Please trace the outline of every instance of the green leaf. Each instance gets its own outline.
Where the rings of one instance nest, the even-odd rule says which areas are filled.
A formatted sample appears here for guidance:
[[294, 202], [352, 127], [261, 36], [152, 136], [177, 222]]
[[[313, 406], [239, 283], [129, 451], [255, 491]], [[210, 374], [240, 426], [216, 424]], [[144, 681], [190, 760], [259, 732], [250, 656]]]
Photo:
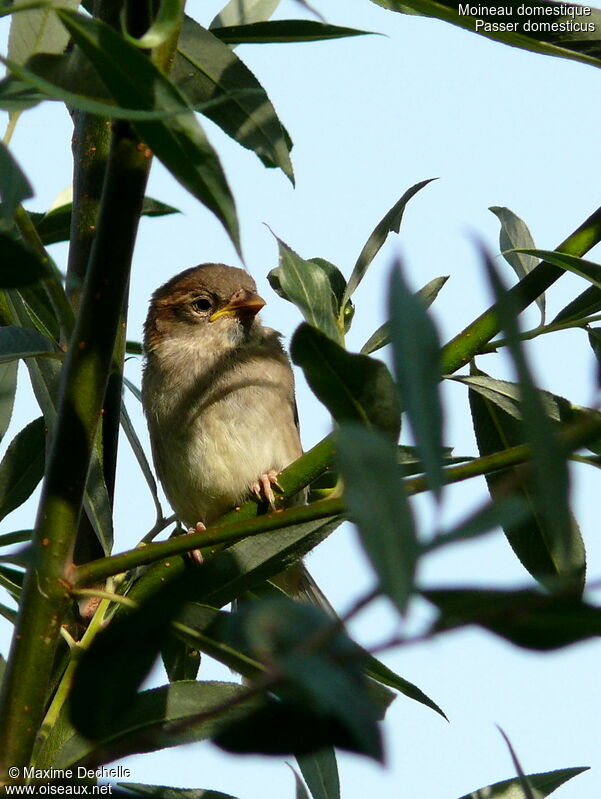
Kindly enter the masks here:
[[246, 712], [256, 704], [256, 700], [248, 696], [248, 689], [238, 684], [223, 682], [205, 682], [181, 681], [135, 695], [117, 722], [104, 728], [94, 742], [77, 734], [72, 736], [62, 747], [54, 762], [55, 768], [66, 768], [78, 765], [93, 767], [127, 755], [153, 751], [212, 737], [223, 724], [224, 719], [212, 715], [222, 707], [228, 722]]
[[551, 324], [565, 323], [586, 318], [601, 311], [601, 290], [593, 285], [588, 288], [561, 310], [553, 320]]
[[0, 327], [0, 363], [4, 363], [23, 358], [54, 354], [54, 347], [52, 342], [40, 333], [36, 331], [12, 325], [9, 325], [4, 327]]
[[343, 424], [335, 435], [335, 459], [344, 482], [344, 496], [351, 520], [357, 525], [363, 547], [378, 577], [381, 590], [386, 593], [403, 613], [412, 594], [418, 553], [417, 536], [410, 506], [399, 477], [395, 448], [390, 441], [374, 431], [370, 431], [356, 425]]
[[[522, 498], [531, 511], [526, 519], [508, 521], [502, 527], [513, 550], [524, 566], [535, 578], [547, 584], [557, 579], [573, 577], [579, 581], [584, 580], [585, 562], [584, 546], [575, 520], [570, 520], [569, 546], [566, 550], [555, 543], [539, 499], [533, 488], [532, 479], [526, 476], [522, 470], [517, 468], [498, 471], [485, 476], [492, 499], [501, 499], [507, 492], [507, 480], [511, 479], [514, 495]], [[515, 391], [518, 387], [505, 381], [494, 381], [482, 372], [473, 373], [472, 381], [479, 379], [470, 385], [469, 400], [479, 453], [485, 456], [524, 443], [525, 439], [521, 418], [523, 410], [520, 403], [516, 403]], [[554, 409], [548, 394], [545, 401], [541, 400], [541, 405], [545, 410], [559, 413], [560, 403]], [[488, 378], [491, 383], [482, 383], [483, 378]]]
[[40, 256], [28, 247], [8, 234], [0, 232], [0, 288], [17, 288], [29, 285], [49, 275], [48, 266], [41, 260]]
[[177, 115], [163, 120], [137, 122], [136, 126], [142, 138], [179, 182], [217, 216], [224, 226], [236, 248], [240, 252], [239, 232], [234, 202], [217, 156], [181, 93], [157, 67], [138, 49], [130, 45], [106, 24], [61, 9], [58, 14], [76, 43], [90, 60], [116, 101], [121, 105], [137, 107], [143, 110], [177, 112]]
[[253, 23], [268, 19], [278, 7], [280, 0], [230, 0], [225, 6], [215, 17], [210, 24], [210, 28]]
[[0, 441], [4, 437], [11, 420], [17, 385], [17, 381], [18, 361], [8, 361], [10, 362], [0, 364]]
[[[565, 23], [574, 22], [573, 18], [567, 15], [552, 17], [557, 26], [550, 26], [551, 30], [532, 33], [523, 31], [523, 24], [526, 18], [518, 13], [518, 8], [524, 4], [519, 0], [505, 0], [502, 9], [510, 8], [513, 13], [496, 15], [493, 21], [487, 13], [475, 17], [459, 13], [460, 0], [379, 0], [371, 0], [378, 5], [397, 12], [406, 13], [409, 8], [414, 13], [440, 19], [499, 42], [530, 51], [577, 61], [599, 67], [601, 53], [597, 33], [601, 24], [601, 12], [592, 7], [590, 16], [576, 18], [591, 26], [588, 30], [571, 32], [565, 28]], [[518, 28], [496, 32], [491, 29], [491, 23], [515, 24]], [[563, 6], [579, 8], [573, 4], [567, 3]]]
[[[176, 34], [180, 25], [182, 18], [185, 0], [162, 0], [157, 13], [149, 29], [139, 38], [137, 38], [124, 34], [126, 39], [134, 45], [142, 49], [152, 49], [159, 46]], [[126, 18], [122, 8], [122, 19]]]
[[227, 45], [192, 19], [185, 17], [178, 45], [178, 52], [171, 72], [172, 80], [192, 105], [221, 98], [223, 102], [208, 107], [203, 113], [243, 146], [254, 152], [267, 167], [280, 167], [290, 180], [294, 182], [293, 170], [289, 154], [291, 141], [265, 91], [253, 74]]
[[17, 603], [19, 602], [23, 580], [23, 572], [6, 566], [0, 565], [0, 586], [4, 588]]
[[[69, 37], [65, 30], [56, 17], [51, 5], [76, 9], [79, 4], [79, 0], [49, 0], [46, 7], [22, 12], [14, 15], [11, 22], [8, 51], [8, 57], [19, 64], [24, 64], [31, 55], [42, 52], [47, 53], [63, 53], [68, 43]], [[13, 6], [23, 5], [25, 0], [14, 0]]]
[[582, 277], [593, 284], [597, 289], [601, 289], [601, 265], [586, 260], [563, 252], [534, 249], [519, 249], [518, 253], [526, 253], [537, 257], [555, 266], [559, 267]]
[[163, 510], [158, 495], [158, 491], [155, 478], [145, 453], [138, 436], [129, 416], [125, 403], [126, 402], [122, 402], [121, 411], [121, 425], [147, 484], [154, 503], [158, 520], [163, 518]]
[[40, 481], [44, 472], [46, 441], [46, 430], [43, 418], [39, 418], [29, 424], [20, 431], [11, 442], [0, 464], [0, 520], [28, 499]]
[[427, 695], [422, 690], [412, 683], [394, 672], [377, 659], [366, 652], [365, 665], [365, 674], [369, 677], [382, 685], [391, 687], [398, 691], [405, 696], [428, 707], [436, 712], [448, 721], [447, 717], [443, 710]]
[[[340, 746], [378, 759], [382, 757], [381, 739], [377, 723], [377, 708], [369, 695], [367, 683], [363, 675], [359, 649], [320, 609], [282, 599], [268, 599], [245, 606], [230, 618], [233, 639], [241, 638], [252, 654], [276, 670], [280, 677], [271, 691], [279, 697], [279, 702], [268, 702], [218, 735], [215, 742], [228, 750], [304, 754], [321, 748], [326, 744]], [[307, 737], [306, 728], [311, 719], [316, 730]], [[278, 720], [296, 721], [300, 724], [273, 724]]]
[[291, 356], [294, 363], [302, 367], [308, 383], [315, 394], [325, 405], [338, 423], [353, 421], [382, 430], [396, 442], [400, 428], [400, 410], [397, 393], [391, 376], [384, 363], [365, 355], [349, 353], [323, 333], [307, 324], [301, 324], [293, 336], [290, 347]]
[[343, 305], [350, 298], [363, 278], [369, 266], [384, 243], [390, 232], [399, 233], [402, 218], [407, 204], [412, 197], [435, 178], [419, 182], [407, 190], [376, 226], [363, 248], [354, 267], [345, 292]]
[[[17, 613], [14, 609], [9, 608], [2, 604], [0, 604], [0, 615], [12, 624], [16, 623]], [[2, 674], [4, 669], [5, 661], [0, 654], [0, 679], [2, 678]]]
[[307, 322], [337, 342], [341, 342], [342, 338], [334, 310], [337, 306], [336, 287], [332, 285], [329, 271], [320, 264], [303, 259], [276, 236], [279, 249], [279, 266], [268, 274], [268, 280], [275, 291], [298, 307]]
[[[369, 354], [383, 347], [391, 342], [390, 323], [386, 322], [377, 329], [370, 337], [361, 349], [361, 353], [365, 354]], [[430, 307], [438, 295], [440, 290], [448, 280], [448, 276], [442, 276], [432, 280], [415, 294], [422, 300], [426, 308]]]
[[296, 758], [304, 779], [313, 799], [340, 799], [340, 786], [335, 752], [333, 748], [327, 747], [308, 754], [300, 755]]
[[401, 394], [401, 400], [406, 411], [418, 451], [431, 489], [436, 497], [440, 499], [444, 478], [443, 474], [444, 456], [442, 441], [443, 416], [439, 393], [440, 371], [440, 347], [437, 331], [422, 301], [410, 292], [401, 273], [400, 264], [396, 264], [391, 271], [389, 286], [389, 304], [390, 330], [392, 338], [395, 373]]
[[228, 794], [217, 791], [201, 789], [189, 789], [131, 783], [118, 783], [118, 786], [126, 789], [137, 796], [150, 797], [155, 797], [155, 799], [237, 799]]
[[2, 201], [0, 208], [0, 223], [3, 227], [11, 225], [15, 212], [23, 201], [33, 196], [33, 190], [30, 183], [17, 162], [4, 144], [0, 142], [0, 197]]
[[211, 27], [211, 33], [225, 43], [229, 45], [248, 44], [286, 43], [326, 41], [335, 39], [365, 35], [377, 35], [373, 32], [327, 24], [312, 20], [288, 20], [258, 21], [253, 23], [230, 25], [226, 27]]
[[170, 683], [185, 680], [195, 680], [197, 676], [201, 660], [199, 651], [173, 635], [168, 635], [165, 640], [161, 652], [161, 657]]
[[22, 530], [0, 535], [0, 548], [13, 545], [16, 543], [21, 543], [30, 541], [33, 534], [33, 530]]
[[473, 624], [480, 626], [520, 647], [537, 651], [549, 651], [565, 647], [601, 635], [601, 609], [584, 602], [577, 596], [565, 594], [549, 595], [530, 590], [450, 589], [425, 590], [421, 592], [426, 599], [437, 607], [440, 615], [432, 628], [432, 632], [442, 632]]
[[[34, 224], [43, 244], [47, 245], [62, 241], [68, 241], [70, 237], [70, 231], [72, 204], [69, 203], [45, 213], [30, 212], [29, 215]], [[146, 197], [143, 204], [142, 215], [153, 217], [179, 213], [177, 209], [152, 198]]]
[[539, 795], [535, 796], [530, 783], [523, 770], [522, 766], [512, 745], [508, 737], [501, 727], [497, 726], [507, 745], [517, 774], [519, 783], [524, 795], [524, 799], [540, 799]]
[[594, 353], [597, 360], [597, 383], [601, 385], [601, 327], [596, 328], [589, 328], [587, 329], [589, 343]]
[[[534, 789], [543, 797], [548, 796], [564, 783], [588, 769], [588, 766], [562, 769], [544, 773], [528, 774], [527, 778]], [[460, 799], [523, 799], [523, 794], [520, 790], [519, 779], [511, 778], [485, 787], [460, 797]]]
[[[543, 561], [550, 557], [557, 576], [573, 582], [575, 588], [583, 589], [584, 569], [585, 561], [581, 537], [575, 529], [569, 507], [569, 477], [566, 457], [555, 435], [552, 423], [547, 417], [541, 397], [534, 384], [519, 337], [516, 308], [512, 305], [512, 295], [508, 294], [498, 274], [492, 259], [484, 252], [483, 257], [489, 280], [497, 301], [497, 313], [508, 340], [508, 347], [515, 365], [522, 391], [521, 395], [524, 437], [532, 448], [533, 489], [535, 505], [543, 520], [540, 530], [544, 543], [540, 556]], [[541, 561], [536, 578], [544, 580], [545, 570]]]
[[[521, 248], [535, 248], [535, 243], [525, 222], [508, 208], [492, 206], [488, 209], [496, 215], [501, 224], [500, 239], [500, 249], [505, 259], [512, 267], [520, 280], [524, 278], [538, 263], [538, 258], [514, 250]], [[545, 297], [542, 293], [536, 301], [541, 313], [541, 325], [545, 320]]]

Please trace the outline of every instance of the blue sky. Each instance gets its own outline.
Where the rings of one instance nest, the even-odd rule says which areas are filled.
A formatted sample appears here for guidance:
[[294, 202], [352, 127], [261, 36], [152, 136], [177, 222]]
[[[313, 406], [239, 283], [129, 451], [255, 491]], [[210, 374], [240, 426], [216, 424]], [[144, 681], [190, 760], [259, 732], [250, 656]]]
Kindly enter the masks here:
[[[357, 314], [348, 344], [357, 350], [384, 318], [386, 278], [393, 256], [401, 255], [410, 282], [416, 289], [438, 275], [452, 275], [432, 309], [442, 338], [447, 340], [489, 305], [490, 299], [472, 241], [475, 233], [498, 252], [498, 223], [488, 206], [508, 206], [527, 222], [539, 247], [552, 249], [599, 205], [598, 76], [594, 68], [511, 49], [437, 21], [391, 13], [365, 0], [315, 0], [328, 21], [384, 34], [325, 43], [238, 48], [239, 54], [262, 82], [292, 137], [296, 189], [279, 172], [268, 170], [209, 123], [205, 126], [222, 159], [238, 205], [246, 263], [268, 302], [262, 317], [289, 338], [301, 316], [273, 293], [264, 278], [277, 263], [277, 247], [268, 226], [303, 257], [326, 257], [348, 275], [371, 228], [410, 185], [429, 177], [440, 177], [410, 202], [399, 237], [391, 236], [356, 295]], [[431, 695], [449, 715], [450, 725], [423, 707], [401, 697], [391, 706], [385, 726], [389, 757], [386, 769], [349, 754], [340, 757], [343, 798], [360, 799], [367, 791], [384, 799], [452, 799], [513, 774], [510, 757], [495, 724], [503, 726], [529, 773], [585, 764], [595, 768], [557, 791], [562, 799], [597, 795], [601, 787], [599, 741], [601, 705], [597, 674], [600, 644], [591, 642], [545, 657], [512, 648], [486, 634], [470, 630], [386, 655], [386, 663]], [[217, 222], [155, 163], [148, 193], [183, 210], [180, 216], [142, 222], [132, 278], [129, 337], [139, 339], [150, 293], [175, 272], [205, 260], [237, 264], [233, 249]], [[243, 799], [279, 799], [294, 794], [293, 778], [283, 759], [230, 758], [205, 743], [128, 760], [133, 781], [218, 789]], [[70, 181], [70, 120], [63, 108], [53, 104], [29, 113], [19, 122], [12, 144], [38, 194], [28, 206], [41, 211]], [[462, 545], [430, 559], [419, 576], [424, 584], [524, 585], [530, 581], [499, 532], [479, 542]], [[591, 404], [594, 364], [582, 333], [570, 332], [535, 342], [531, 355], [540, 384], [581, 404]], [[357, 546], [354, 530], [346, 524], [309, 558], [309, 567], [339, 611], [372, 585], [372, 575]], [[116, 525], [117, 548], [132, 546], [153, 523], [152, 505], [125, 442], [121, 449]], [[581, 468], [575, 471], [574, 503], [589, 552], [589, 579], [601, 578], [601, 547], [597, 533], [597, 474]], [[460, 454], [475, 452], [464, 388], [453, 384], [444, 388], [448, 398], [447, 441]], [[304, 444], [309, 447], [330, 430], [329, 419], [298, 376], [298, 397]], [[362, 643], [378, 643], [399, 625], [384, 601], [359, 618], [352, 629]], [[444, 518], [449, 522], [465, 515], [486, 496], [483, 481], [447, 491]], [[550, 318], [585, 286], [568, 275], [548, 295]], [[190, 0], [187, 11], [205, 25], [219, 9], [220, 2]], [[35, 502], [3, 521], [0, 532], [31, 526]], [[23, 384], [12, 432], [34, 414]], [[478, 365], [500, 377], [512, 374], [502, 357], [486, 356]], [[307, 16], [293, 0], [282, 0], [277, 17]], [[427, 533], [432, 514], [427, 501], [416, 507]], [[133, 357], [127, 364], [127, 376], [139, 383], [140, 361]], [[145, 432], [142, 417], [133, 399], [128, 404], [140, 432]], [[209, 668], [204, 676], [231, 680], [228, 671]], [[534, 311], [524, 314], [523, 325], [536, 326], [539, 315]], [[6, 652], [9, 630], [0, 626], [0, 646]], [[65, 248], [58, 245], [53, 255], [64, 266]]]

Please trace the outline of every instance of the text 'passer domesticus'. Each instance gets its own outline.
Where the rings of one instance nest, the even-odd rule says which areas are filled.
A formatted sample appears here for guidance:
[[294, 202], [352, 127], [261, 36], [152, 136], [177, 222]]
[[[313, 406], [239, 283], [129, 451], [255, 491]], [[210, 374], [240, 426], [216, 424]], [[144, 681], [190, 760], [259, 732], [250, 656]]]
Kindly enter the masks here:
[[272, 486], [276, 474], [302, 454], [297, 423], [292, 369], [277, 332], [262, 325], [257, 315], [266, 302], [257, 294], [255, 282], [244, 270], [220, 264], [206, 264], [181, 272], [156, 291], [152, 297], [144, 332], [145, 363], [142, 382], [143, 404], [148, 423], [154, 464], [166, 495], [179, 519], [189, 528], [200, 529], [255, 494], [274, 504]]

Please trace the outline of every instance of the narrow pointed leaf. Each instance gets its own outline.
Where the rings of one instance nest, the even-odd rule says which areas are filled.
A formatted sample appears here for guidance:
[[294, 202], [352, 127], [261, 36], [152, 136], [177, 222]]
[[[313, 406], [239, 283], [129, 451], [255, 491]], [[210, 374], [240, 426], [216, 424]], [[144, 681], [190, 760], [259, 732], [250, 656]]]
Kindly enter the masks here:
[[0, 327], [0, 363], [4, 363], [22, 358], [53, 354], [55, 350], [52, 342], [40, 333], [36, 331], [12, 325], [4, 327]]
[[351, 274], [344, 297], [344, 302], [350, 298], [363, 278], [369, 266], [384, 243], [390, 232], [399, 233], [402, 218], [407, 204], [412, 197], [435, 178], [419, 182], [406, 191], [403, 195], [378, 224], [370, 235], [359, 256]]
[[[535, 248], [535, 243], [529, 230], [524, 221], [508, 208], [492, 206], [488, 209], [496, 215], [501, 224], [499, 243], [501, 252], [506, 260], [512, 267], [520, 280], [526, 276], [538, 263], [539, 259], [534, 256], [514, 251], [519, 248]], [[541, 313], [541, 325], [545, 320], [545, 297], [543, 293], [536, 301]]]
[[42, 477], [44, 472], [46, 441], [46, 432], [43, 418], [39, 418], [26, 426], [17, 434], [9, 446], [0, 464], [0, 519], [25, 502], [36, 488]]
[[[523, 520], [511, 520], [503, 524], [505, 534], [513, 550], [524, 566], [535, 578], [543, 582], [574, 576], [580, 580], [584, 579], [585, 555], [582, 541], [576, 522], [571, 518], [570, 537], [571, 544], [568, 553], [553, 545], [553, 541], [548, 532], [545, 517], [536, 499], [531, 480], [519, 469], [497, 471], [486, 476], [488, 487], [493, 499], [500, 499], [504, 496], [507, 478], [511, 475], [515, 495], [522, 498], [529, 508], [529, 515]], [[479, 453], [486, 456], [525, 442], [521, 420], [523, 408], [504, 390], [484, 393], [481, 386], [474, 384], [470, 389], [469, 400]], [[474, 378], [484, 378], [489, 376], [479, 373]]]
[[125, 38], [136, 46], [142, 49], [152, 49], [159, 46], [176, 34], [181, 22], [185, 0], [162, 0], [155, 18], [149, 29], [138, 39], [125, 34]]
[[55, 760], [55, 768], [66, 768], [77, 765], [95, 766], [132, 754], [155, 751], [164, 748], [206, 739], [213, 736], [224, 722], [218, 717], [213, 717], [210, 712], [236, 700], [240, 700], [239, 704], [229, 707], [226, 716], [228, 722], [245, 713], [256, 704], [256, 699], [247, 698], [248, 689], [238, 684], [223, 682], [205, 682], [181, 681], [137, 694], [133, 699], [118, 722], [103, 729], [94, 742], [75, 734], [63, 745]]
[[33, 283], [41, 279], [49, 276], [49, 268], [41, 259], [39, 255], [24, 244], [5, 233], [0, 233], [0, 288], [19, 288]]
[[119, 787], [127, 789], [129, 797], [132, 793], [137, 796], [148, 797], [152, 797], [155, 799], [237, 799], [231, 795], [216, 791], [205, 789], [189, 789], [131, 783], [118, 783]]
[[[527, 774], [527, 778], [532, 786], [541, 797], [547, 797], [563, 784], [569, 780], [587, 770], [589, 767], [577, 767], [561, 769], [544, 773]], [[523, 794], [520, 793], [519, 779], [512, 778], [482, 788], [460, 797], [460, 799], [523, 799]]]
[[[601, 11], [592, 7], [590, 16], [576, 17], [590, 27], [582, 31], [564, 32], [565, 23], [573, 22], [574, 18], [568, 14], [552, 17], [559, 24], [546, 31], [526, 32], [522, 29], [525, 17], [517, 11], [524, 4], [519, 0], [506, 0], [502, 6], [511, 10], [510, 14], [495, 15], [494, 23], [515, 24], [517, 27], [497, 31], [493, 30], [491, 17], [485, 12], [476, 16], [458, 12], [462, 4], [456, 0], [383, 0], [371, 0], [376, 4], [385, 8], [402, 13], [412, 13], [437, 18], [497, 41], [529, 51], [578, 61], [598, 67], [601, 61], [601, 50], [596, 33], [601, 26]], [[571, 8], [580, 8], [576, 4], [566, 3]]]
[[535, 386], [520, 342], [516, 311], [491, 259], [483, 252], [483, 257], [490, 283], [496, 298], [499, 317], [507, 336], [509, 349], [515, 365], [522, 391], [523, 430], [526, 441], [532, 446], [533, 486], [535, 504], [544, 522], [541, 528], [545, 552], [542, 557], [549, 556], [558, 576], [564, 576], [582, 589], [584, 572], [584, 555], [580, 535], [575, 530], [569, 508], [569, 478], [566, 458], [554, 433], [552, 423], [547, 417], [540, 395]]
[[[56, 17], [51, 5], [76, 9], [79, 5], [79, 0], [53, 0], [45, 7], [16, 14], [12, 17], [9, 38], [8, 57], [17, 63], [24, 64], [30, 56], [36, 53], [62, 53], [67, 46], [69, 38], [67, 33]], [[23, 0], [15, 0], [15, 6], [24, 4]]]
[[294, 334], [290, 348], [293, 362], [302, 367], [309, 385], [316, 395], [325, 405], [338, 423], [352, 421], [387, 432], [396, 443], [400, 428], [400, 411], [397, 392], [390, 374], [384, 363], [365, 355], [349, 353], [323, 333], [307, 324], [302, 324]]
[[252, 23], [268, 19], [279, 6], [280, 0], [230, 0], [215, 17], [210, 24], [211, 28], [223, 26], [239, 25]]
[[524, 799], [540, 799], [539, 793], [534, 794], [532, 787], [528, 779], [524, 773], [523, 769], [512, 744], [510, 740], [502, 728], [497, 725], [497, 726], [507, 745], [516, 771], [518, 776], [518, 782], [523, 792]]
[[366, 35], [375, 35], [373, 32], [327, 24], [312, 20], [295, 20], [258, 21], [253, 23], [234, 25], [223, 27], [211, 27], [211, 32], [222, 41], [228, 45], [249, 44], [285, 43], [326, 41], [335, 39]]
[[440, 499], [443, 483], [444, 451], [442, 441], [443, 416], [439, 392], [440, 372], [440, 347], [437, 331], [422, 301], [409, 291], [397, 263], [391, 271], [389, 286], [389, 303], [390, 331], [392, 336], [394, 369], [401, 394], [401, 400], [409, 421], [418, 451], [427, 476], [429, 485], [435, 496]]
[[388, 686], [398, 691], [405, 696], [433, 710], [447, 720], [447, 716], [441, 708], [426, 694], [416, 685], [395, 673], [380, 661], [366, 653], [365, 668], [365, 672], [367, 676], [384, 686]]
[[401, 612], [405, 612], [413, 587], [418, 550], [416, 532], [410, 507], [399, 478], [395, 448], [390, 441], [378, 434], [355, 425], [343, 424], [335, 435], [336, 447], [336, 461], [344, 483], [344, 494], [350, 517], [357, 525], [363, 547], [378, 577], [380, 587], [392, 600]]
[[128, 43], [105, 23], [62, 10], [57, 12], [75, 42], [90, 60], [116, 101], [123, 105], [152, 111], [156, 110], [178, 112], [177, 116], [157, 121], [137, 121], [136, 126], [145, 143], [152, 149], [178, 181], [213, 212], [224, 226], [236, 248], [240, 251], [238, 224], [233, 199], [217, 156], [181, 93], [157, 67], [139, 50]]
[[121, 424], [130, 445], [135, 456], [141, 471], [145, 479], [154, 503], [158, 520], [164, 518], [163, 510], [158, 495], [156, 480], [138, 436], [129, 416], [125, 403], [122, 401], [121, 412]]
[[517, 252], [530, 254], [545, 261], [582, 277], [594, 285], [596, 288], [601, 289], [601, 265], [595, 263], [569, 254], [555, 251], [542, 250], [536, 249], [521, 249]]
[[296, 756], [297, 761], [304, 779], [313, 799], [340, 799], [340, 786], [335, 752], [333, 748], [328, 747], [309, 754]]
[[[365, 354], [369, 354], [383, 347], [391, 342], [390, 324], [386, 322], [378, 328], [361, 348], [361, 353]], [[440, 290], [448, 280], [448, 276], [442, 276], [432, 280], [415, 294], [423, 301], [426, 308], [430, 307], [438, 295]]]
[[243, 146], [255, 152], [266, 166], [281, 168], [290, 180], [294, 183], [293, 171], [289, 153], [291, 146], [290, 139], [265, 91], [253, 74], [227, 45], [192, 19], [186, 16], [180, 35], [177, 54], [171, 74], [172, 79], [192, 105], [220, 98], [225, 102], [210, 106], [203, 113]]
[[276, 292], [297, 306], [308, 323], [321, 331], [334, 341], [341, 342], [341, 332], [333, 309], [337, 306], [335, 289], [331, 283], [328, 271], [319, 264], [302, 258], [282, 241], [276, 237], [279, 249], [279, 266], [268, 274], [268, 280]]
[[17, 384], [17, 379], [18, 361], [8, 361], [10, 362], [0, 364], [0, 442], [7, 430], [11, 420], [15, 397]]
[[0, 222], [3, 226], [10, 225], [17, 209], [25, 200], [33, 196], [33, 190], [30, 183], [17, 162], [4, 144], [0, 142], [0, 196], [1, 200], [0, 211]]
[[588, 288], [561, 310], [553, 319], [552, 324], [564, 323], [577, 320], [584, 319], [601, 311], [601, 289], [594, 285]]

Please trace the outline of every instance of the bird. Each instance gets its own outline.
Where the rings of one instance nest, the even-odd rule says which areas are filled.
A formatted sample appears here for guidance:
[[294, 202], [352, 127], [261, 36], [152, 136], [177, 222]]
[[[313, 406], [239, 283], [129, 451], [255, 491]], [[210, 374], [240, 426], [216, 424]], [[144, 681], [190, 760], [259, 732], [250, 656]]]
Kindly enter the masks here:
[[[255, 282], [246, 270], [219, 263], [204, 263], [175, 275], [153, 293], [144, 327], [143, 352], [142, 399], [156, 472], [176, 516], [192, 532], [201, 530], [254, 495], [275, 507], [274, 487], [278, 487], [277, 474], [302, 454], [292, 367], [283, 346], [280, 333], [263, 325], [258, 314], [267, 302], [258, 294]], [[305, 492], [300, 492], [291, 504], [305, 502]]]

